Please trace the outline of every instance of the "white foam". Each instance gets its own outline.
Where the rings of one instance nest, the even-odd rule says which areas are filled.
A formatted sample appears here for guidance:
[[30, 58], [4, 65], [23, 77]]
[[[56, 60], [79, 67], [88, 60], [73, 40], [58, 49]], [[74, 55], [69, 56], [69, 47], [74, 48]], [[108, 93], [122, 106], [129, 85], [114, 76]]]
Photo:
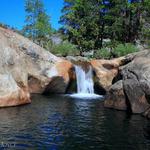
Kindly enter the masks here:
[[77, 93], [69, 95], [71, 97], [81, 99], [99, 99], [103, 97], [104, 96], [100, 95], [94, 94], [94, 88], [93, 75], [93, 71], [91, 66], [90, 66], [88, 71], [86, 72], [85, 73], [84, 69], [80, 66], [75, 65], [75, 70], [77, 82]]
[[78, 94], [73, 94], [69, 95], [70, 97], [82, 99], [93, 99], [104, 98], [102, 97], [104, 96], [95, 94], [83, 93], [76, 93]]

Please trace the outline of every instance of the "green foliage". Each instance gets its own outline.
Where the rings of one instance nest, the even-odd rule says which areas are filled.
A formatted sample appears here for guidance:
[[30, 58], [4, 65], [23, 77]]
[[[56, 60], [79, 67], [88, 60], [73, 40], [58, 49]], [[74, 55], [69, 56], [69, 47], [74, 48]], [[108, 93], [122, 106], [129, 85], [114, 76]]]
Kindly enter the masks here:
[[9, 25], [2, 23], [0, 23], [0, 27], [7, 29], [9, 29], [17, 33], [22, 34], [22, 32], [16, 28], [12, 27]]
[[95, 54], [94, 53], [94, 58], [99, 58], [108, 59], [116, 57], [124, 56], [131, 53], [137, 52], [138, 50], [136, 46], [130, 43], [127, 43], [123, 44], [119, 44], [112, 48], [113, 49], [104, 48], [97, 50]]
[[[114, 41], [118, 41], [121, 43], [134, 43], [140, 36], [141, 31], [143, 26], [142, 19], [147, 20], [146, 19], [150, 13], [147, 13], [150, 9], [149, 0], [142, 1], [140, 0], [113, 0], [109, 1], [99, 0], [65, 0], [64, 6], [62, 10], [62, 14], [60, 21], [63, 25], [62, 30], [63, 33], [69, 41], [78, 46], [81, 52], [84, 51], [97, 50], [105, 47], [103, 40], [106, 39], [110, 39], [112, 41], [112, 48], [119, 44], [114, 43]], [[150, 33], [146, 30], [147, 34]], [[146, 11], [146, 16], [144, 15]]]
[[51, 45], [53, 46], [50, 48], [52, 53], [56, 55], [62, 56], [66, 57], [65, 56], [71, 55], [69, 56], [74, 56], [79, 55], [79, 51], [77, 50], [76, 46], [72, 44], [67, 41], [63, 41], [63, 42], [57, 45], [53, 44], [55, 45]]
[[141, 39], [142, 43], [145, 43], [149, 48], [150, 46], [150, 23], [148, 28], [147, 26], [146, 28], [146, 25], [144, 25], [141, 31]]
[[150, 1], [149, 0], [145, 0], [143, 4], [144, 8], [143, 6], [143, 12], [142, 17], [141, 21], [142, 19], [141, 23], [142, 21], [142, 26], [140, 36], [140, 40], [144, 43], [149, 47], [150, 47]]
[[[77, 45], [81, 52], [83, 51], [87, 51], [96, 49], [102, 46], [102, 40], [100, 40], [103, 33], [104, 36], [103, 30], [104, 26], [103, 25], [103, 16], [101, 19], [99, 13], [100, 13], [100, 9], [104, 9], [104, 5], [102, 4], [102, 0], [96, 1], [98, 0], [87, 0], [89, 1], [81, 0], [65, 0], [65, 5], [63, 9], [62, 10], [63, 15], [61, 17], [60, 22], [64, 25], [62, 29], [63, 33], [65, 34], [69, 41], [76, 45]], [[101, 32], [101, 36], [100, 34]]]
[[117, 57], [124, 56], [130, 53], [133, 53], [138, 51], [138, 48], [134, 45], [130, 43], [126, 43], [124, 44], [120, 44], [116, 46], [113, 50], [113, 52], [116, 56]]
[[98, 59], [102, 58], [105, 59], [109, 59], [111, 56], [111, 54], [109, 50], [105, 48], [104, 48], [97, 50], [95, 54], [94, 53], [94, 58], [98, 58]]
[[0, 23], [0, 27], [2, 27], [6, 29], [12, 28], [10, 26], [3, 23]]
[[121, 44], [121, 42], [114, 40], [110, 40], [112, 41], [106, 41], [108, 42], [104, 41], [103, 43], [103, 47], [106, 47], [112, 49], [116, 47], [117, 45]]
[[49, 22], [50, 18], [49, 17], [46, 13], [45, 8], [44, 10], [44, 5], [42, 0], [26, 0], [25, 5], [25, 10], [27, 14], [25, 22], [26, 22], [26, 24], [23, 29], [23, 31], [24, 35], [31, 39], [38, 44], [43, 47], [45, 47], [45, 45], [49, 40], [49, 39], [51, 32], [51, 27]]

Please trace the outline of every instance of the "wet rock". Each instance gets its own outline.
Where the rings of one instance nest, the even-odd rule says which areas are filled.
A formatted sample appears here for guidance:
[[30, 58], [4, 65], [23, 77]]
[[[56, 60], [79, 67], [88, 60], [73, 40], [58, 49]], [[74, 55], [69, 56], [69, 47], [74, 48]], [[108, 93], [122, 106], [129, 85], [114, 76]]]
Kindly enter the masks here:
[[150, 119], [150, 108], [148, 108], [142, 115], [147, 118]]

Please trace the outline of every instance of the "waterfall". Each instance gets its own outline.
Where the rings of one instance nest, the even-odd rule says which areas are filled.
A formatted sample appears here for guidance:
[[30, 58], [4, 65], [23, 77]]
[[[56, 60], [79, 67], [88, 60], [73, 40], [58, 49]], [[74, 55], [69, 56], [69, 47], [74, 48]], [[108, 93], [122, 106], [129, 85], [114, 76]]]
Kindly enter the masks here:
[[102, 96], [100, 95], [94, 94], [94, 89], [93, 74], [92, 68], [90, 65], [87, 69], [89, 70], [85, 71], [82, 67], [82, 64], [81, 66], [77, 65], [75, 65], [75, 70], [77, 85], [77, 93], [69, 95], [74, 98], [85, 99], [93, 99], [102, 98]]
[[77, 93], [94, 94], [94, 89], [93, 76], [92, 67], [90, 66], [88, 71], [86, 73], [81, 66], [77, 66], [76, 64], [75, 69], [77, 84]]

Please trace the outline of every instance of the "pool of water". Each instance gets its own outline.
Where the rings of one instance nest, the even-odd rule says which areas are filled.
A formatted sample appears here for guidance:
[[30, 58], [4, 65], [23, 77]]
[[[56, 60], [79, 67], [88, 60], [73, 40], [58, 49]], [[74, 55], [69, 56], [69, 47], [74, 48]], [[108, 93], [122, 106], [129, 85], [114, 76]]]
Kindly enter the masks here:
[[138, 115], [134, 115], [130, 116], [124, 112], [107, 109], [103, 107], [103, 101], [94, 99], [92, 100], [86, 99], [88, 100], [70, 98], [65, 96], [46, 96], [34, 95], [32, 99], [32, 104], [26, 105], [19, 107], [14, 107], [10, 108], [0, 109], [0, 149], [17, 149], [24, 150], [28, 149], [61, 150], [135, 150], [146, 150], [150, 149], [150, 122], [146, 119]]

